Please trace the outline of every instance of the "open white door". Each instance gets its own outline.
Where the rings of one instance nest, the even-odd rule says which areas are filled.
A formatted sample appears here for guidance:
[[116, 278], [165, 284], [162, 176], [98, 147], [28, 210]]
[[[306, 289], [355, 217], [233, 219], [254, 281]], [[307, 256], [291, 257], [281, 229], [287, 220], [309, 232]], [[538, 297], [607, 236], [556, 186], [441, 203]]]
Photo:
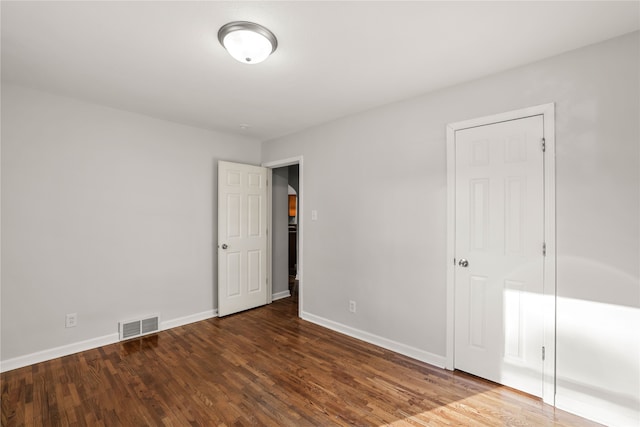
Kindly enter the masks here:
[[267, 183], [268, 169], [256, 166], [220, 161], [218, 165], [218, 316], [224, 316], [267, 304], [267, 251], [268, 245], [267, 222]]
[[544, 124], [542, 115], [457, 130], [455, 134], [455, 353], [455, 368], [465, 371], [537, 396], [542, 396], [543, 388], [544, 326], [543, 322], [544, 244]]

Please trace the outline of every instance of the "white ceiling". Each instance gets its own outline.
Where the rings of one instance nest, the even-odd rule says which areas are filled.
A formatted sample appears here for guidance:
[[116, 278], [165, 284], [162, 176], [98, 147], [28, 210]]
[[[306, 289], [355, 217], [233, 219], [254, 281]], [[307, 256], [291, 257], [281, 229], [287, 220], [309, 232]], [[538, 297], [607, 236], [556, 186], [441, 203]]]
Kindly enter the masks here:
[[[637, 30], [640, 22], [639, 1], [623, 2], [516, 2], [356, 1], [160, 2], [1, 2], [2, 80], [199, 127], [248, 135], [263, 140], [291, 133], [350, 114], [484, 76]], [[223, 24], [237, 19], [261, 23], [277, 35], [279, 45], [276, 53], [259, 65], [245, 65], [233, 60], [217, 42], [217, 31]], [[249, 130], [241, 130], [240, 124], [250, 124]]]

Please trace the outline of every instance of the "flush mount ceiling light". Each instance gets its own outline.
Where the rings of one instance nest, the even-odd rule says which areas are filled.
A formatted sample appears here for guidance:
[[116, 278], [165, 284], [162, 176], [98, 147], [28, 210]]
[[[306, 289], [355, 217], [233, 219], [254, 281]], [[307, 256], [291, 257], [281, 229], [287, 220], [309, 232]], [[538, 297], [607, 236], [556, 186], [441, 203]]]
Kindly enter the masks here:
[[231, 56], [242, 63], [251, 64], [256, 64], [263, 61], [272, 53], [277, 49], [277, 40], [274, 34], [266, 28], [258, 24], [244, 21], [236, 21], [223, 25], [218, 32], [218, 40]]

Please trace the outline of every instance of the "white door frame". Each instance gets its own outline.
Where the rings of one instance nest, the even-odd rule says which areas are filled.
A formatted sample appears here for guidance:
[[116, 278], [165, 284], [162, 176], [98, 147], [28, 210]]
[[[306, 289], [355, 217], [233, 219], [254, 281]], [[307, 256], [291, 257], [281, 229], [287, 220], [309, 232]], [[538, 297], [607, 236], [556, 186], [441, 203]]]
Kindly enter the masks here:
[[[304, 229], [303, 224], [304, 218], [303, 211], [304, 205], [303, 200], [304, 196], [303, 185], [303, 156], [298, 156], [269, 162], [263, 162], [260, 166], [272, 169], [299, 164], [299, 189], [297, 202], [298, 224], [297, 234], [298, 240], [298, 257], [297, 261], [298, 293], [299, 297], [298, 306], [298, 313], [303, 313], [303, 280], [304, 276], [303, 261], [303, 235]], [[272, 281], [272, 247], [273, 237], [271, 233], [268, 241], [267, 256], [268, 268], [267, 272], [270, 292]], [[269, 230], [273, 230], [272, 223], [272, 186], [269, 187], [267, 207]], [[268, 296], [268, 304], [272, 301], [271, 292]]]
[[455, 281], [455, 270], [454, 266], [455, 250], [455, 134], [458, 130], [539, 115], [543, 115], [544, 136], [546, 147], [544, 159], [544, 229], [546, 248], [546, 255], [543, 262], [544, 274], [543, 295], [544, 313], [543, 317], [545, 358], [543, 364], [543, 388], [542, 395], [544, 403], [555, 405], [555, 328], [556, 280], [555, 183], [555, 103], [550, 103], [532, 107], [454, 123], [447, 125], [447, 269], [447, 297], [446, 340], [446, 360], [445, 367], [451, 371], [455, 368], [454, 363], [455, 303], [454, 299]]

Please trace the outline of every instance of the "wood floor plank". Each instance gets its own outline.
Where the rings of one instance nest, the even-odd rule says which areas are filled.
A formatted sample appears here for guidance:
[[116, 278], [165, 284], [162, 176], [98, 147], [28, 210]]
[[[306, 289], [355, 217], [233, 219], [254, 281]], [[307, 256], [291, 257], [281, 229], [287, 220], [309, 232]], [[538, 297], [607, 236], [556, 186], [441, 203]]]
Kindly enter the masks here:
[[539, 399], [460, 372], [449, 372], [298, 319], [296, 299], [288, 298], [264, 307], [224, 318], [216, 318], [176, 328], [150, 336], [110, 345], [4, 373], [0, 376], [2, 399], [1, 426], [189, 426], [382, 426], [592, 426], [596, 424], [546, 405]]

